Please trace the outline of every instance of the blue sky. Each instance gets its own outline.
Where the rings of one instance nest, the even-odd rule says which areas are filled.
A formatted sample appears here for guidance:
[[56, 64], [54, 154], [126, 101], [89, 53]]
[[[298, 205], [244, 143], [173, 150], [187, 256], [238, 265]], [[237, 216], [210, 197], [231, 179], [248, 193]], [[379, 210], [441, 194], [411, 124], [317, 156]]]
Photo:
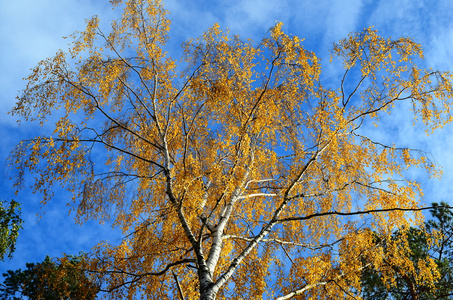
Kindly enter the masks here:
[[[237, 0], [169, 0], [164, 3], [171, 14], [172, 25], [170, 35], [171, 55], [180, 55], [180, 43], [189, 38], [195, 38], [217, 21], [222, 28], [229, 28], [231, 33], [258, 41], [277, 20], [282, 21], [286, 32], [304, 38], [306, 48], [317, 53], [324, 63], [322, 68], [334, 83], [341, 71], [335, 65], [329, 65], [329, 51], [333, 43], [353, 32], [373, 25], [382, 35], [397, 38], [401, 36], [410, 36], [423, 45], [427, 65], [436, 69], [453, 70], [453, 0], [381, 0], [346, 0], [342, 1], [326, 0]], [[24, 124], [19, 128], [14, 118], [6, 114], [15, 103], [15, 97], [24, 86], [22, 79], [39, 60], [52, 56], [59, 49], [66, 50], [68, 41], [61, 38], [84, 28], [84, 20], [96, 14], [100, 17], [103, 28], [107, 31], [108, 23], [115, 14], [106, 1], [92, 0], [0, 0], [0, 156], [0, 199], [9, 200], [15, 196], [10, 192], [12, 183], [8, 178], [13, 175], [5, 165], [5, 160], [12, 148], [21, 140], [46, 130], [38, 128], [36, 124]], [[20, 234], [14, 259], [0, 262], [0, 274], [9, 269], [25, 268], [25, 262], [42, 261], [46, 255], [59, 256], [63, 253], [75, 254], [81, 251], [87, 251], [100, 240], [108, 239], [114, 243], [118, 236], [109, 226], [90, 223], [80, 226], [76, 225], [66, 206], [67, 198], [62, 191], [42, 210], [39, 197], [24, 189], [16, 198], [22, 205], [22, 214], [25, 220], [24, 230]], [[430, 180], [414, 171], [412, 175], [421, 180], [426, 202], [441, 201], [453, 202], [453, 156], [450, 149], [453, 149], [453, 126], [449, 126], [433, 135], [427, 137], [422, 128], [412, 125], [410, 113], [404, 108], [392, 115], [392, 120], [375, 132], [375, 137], [385, 143], [396, 143], [400, 146], [421, 149], [430, 152], [444, 170], [443, 180]]]

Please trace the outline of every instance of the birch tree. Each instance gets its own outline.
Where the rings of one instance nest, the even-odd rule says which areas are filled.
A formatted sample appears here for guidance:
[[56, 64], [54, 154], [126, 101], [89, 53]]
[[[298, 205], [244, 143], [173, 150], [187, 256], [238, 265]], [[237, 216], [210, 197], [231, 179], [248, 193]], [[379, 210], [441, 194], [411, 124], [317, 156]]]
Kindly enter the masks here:
[[333, 82], [322, 82], [321, 63], [317, 56], [303, 47], [301, 38], [285, 34], [280, 23], [271, 28], [263, 40], [255, 42], [231, 35], [215, 24], [197, 39], [187, 41], [182, 48], [182, 60], [167, 56], [170, 20], [159, 0], [114, 0], [113, 5], [123, 10], [121, 18], [112, 22], [109, 32], [101, 29], [97, 16], [89, 19], [85, 30], [71, 36], [73, 41], [68, 52], [58, 51], [54, 57], [42, 61], [32, 71], [12, 113], [25, 121], [34, 121], [54, 128], [52, 133], [21, 142], [11, 156], [18, 169], [18, 188], [26, 174], [33, 174], [32, 189], [42, 194], [44, 204], [53, 198], [52, 187], [60, 184], [72, 193], [70, 204], [78, 222], [97, 219], [123, 231], [123, 240], [118, 245], [103, 241], [93, 248], [86, 268], [111, 299], [132, 298], [135, 294], [150, 299], [184, 299], [343, 298], [360, 289], [360, 276], [364, 261], [380, 270], [380, 245], [375, 243], [373, 232], [390, 237], [395, 228], [421, 222], [421, 187], [405, 175], [408, 168], [415, 166], [434, 176], [439, 172], [426, 153], [395, 144], [386, 145], [370, 137], [367, 124], [374, 122], [378, 130], [383, 117], [388, 118], [405, 103], [411, 103], [414, 120], [424, 123], [428, 133], [451, 121], [450, 108], [452, 96], [451, 73], [421, 68], [422, 48], [409, 38], [390, 39], [381, 37], [371, 28], [352, 34], [334, 45], [331, 59], [342, 61], [341, 76]]

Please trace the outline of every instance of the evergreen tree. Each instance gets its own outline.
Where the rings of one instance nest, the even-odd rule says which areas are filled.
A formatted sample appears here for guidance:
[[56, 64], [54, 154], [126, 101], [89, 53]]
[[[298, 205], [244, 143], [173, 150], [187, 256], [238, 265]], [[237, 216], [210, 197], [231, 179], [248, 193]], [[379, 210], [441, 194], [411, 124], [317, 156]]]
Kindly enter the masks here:
[[88, 300], [95, 299], [96, 295], [99, 290], [95, 284], [88, 279], [85, 272], [82, 267], [84, 259], [83, 255], [77, 256], [66, 256], [61, 259], [54, 261], [48, 255], [42, 263], [26, 263], [26, 270], [10, 270], [3, 274], [4, 281], [0, 288], [0, 300], [17, 300], [21, 299], [40, 300]]
[[[412, 227], [400, 230], [394, 233], [390, 242], [376, 236], [376, 242], [382, 246], [384, 255], [384, 263], [389, 268], [378, 271], [371, 266], [364, 269], [362, 280], [362, 289], [363, 297], [368, 300], [399, 299], [417, 299], [421, 300], [444, 299], [452, 299], [453, 293], [453, 246], [453, 211], [442, 201], [441, 204], [433, 203], [433, 207], [430, 211], [433, 218], [419, 228]], [[387, 250], [395, 246], [406, 249], [407, 259], [417, 268], [410, 270], [404, 269], [404, 264], [398, 265], [393, 264], [392, 257]], [[432, 275], [427, 275], [425, 262], [431, 260], [435, 271], [428, 272]], [[434, 280], [430, 280], [429, 276], [435, 276]], [[393, 277], [387, 275], [393, 272]]]

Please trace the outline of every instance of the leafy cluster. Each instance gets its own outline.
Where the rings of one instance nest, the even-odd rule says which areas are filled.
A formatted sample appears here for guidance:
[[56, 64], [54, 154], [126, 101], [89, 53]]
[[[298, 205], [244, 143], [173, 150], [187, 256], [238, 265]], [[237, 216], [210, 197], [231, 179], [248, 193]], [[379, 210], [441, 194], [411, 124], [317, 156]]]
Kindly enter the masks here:
[[11, 258], [14, 251], [19, 232], [22, 228], [23, 221], [20, 215], [20, 204], [13, 200], [8, 204], [6, 202], [0, 201], [0, 260], [4, 260], [5, 256]]
[[[398, 299], [424, 299], [428, 300], [441, 299], [451, 299], [453, 293], [453, 210], [443, 201], [440, 205], [433, 202], [433, 207], [430, 211], [433, 218], [419, 228], [412, 227], [395, 232], [392, 236], [390, 241], [385, 241], [376, 236], [376, 242], [384, 247], [383, 256], [385, 268], [376, 269], [369, 265], [364, 270], [362, 274], [362, 286], [363, 298], [371, 300]], [[390, 248], [395, 245], [404, 249], [406, 257], [414, 267], [409, 269], [403, 265], [395, 264], [392, 260]], [[389, 272], [391, 276], [386, 276], [384, 272]]]
[[52, 261], [48, 255], [42, 263], [26, 263], [26, 270], [10, 270], [3, 274], [4, 279], [3, 283], [0, 287], [0, 299], [5, 300], [34, 299], [57, 300], [65, 299], [66, 300], [74, 299], [87, 300], [94, 300], [99, 290], [97, 286], [89, 280], [83, 268], [83, 255], [71, 256], [65, 257], [58, 261]]

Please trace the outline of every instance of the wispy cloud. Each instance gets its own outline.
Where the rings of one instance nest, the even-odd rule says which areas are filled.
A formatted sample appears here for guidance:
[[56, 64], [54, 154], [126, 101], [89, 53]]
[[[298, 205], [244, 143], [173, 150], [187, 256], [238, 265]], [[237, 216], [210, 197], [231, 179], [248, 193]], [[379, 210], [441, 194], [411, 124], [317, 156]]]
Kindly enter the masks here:
[[[87, 19], [96, 14], [111, 14], [110, 8], [95, 1], [84, 0], [68, 1], [42, 0], [38, 1], [28, 0], [17, 0], [15, 1], [3, 1], [0, 8], [0, 45], [2, 45], [2, 55], [0, 55], [0, 84], [2, 92], [0, 104], [0, 116], [4, 114], [11, 109], [15, 96], [24, 86], [22, 79], [28, 75], [30, 69], [36, 65], [39, 60], [53, 56], [57, 50], [67, 48], [68, 40], [64, 40], [62, 36], [67, 36], [77, 30], [82, 30]], [[2, 117], [0, 123], [10, 120]]]

